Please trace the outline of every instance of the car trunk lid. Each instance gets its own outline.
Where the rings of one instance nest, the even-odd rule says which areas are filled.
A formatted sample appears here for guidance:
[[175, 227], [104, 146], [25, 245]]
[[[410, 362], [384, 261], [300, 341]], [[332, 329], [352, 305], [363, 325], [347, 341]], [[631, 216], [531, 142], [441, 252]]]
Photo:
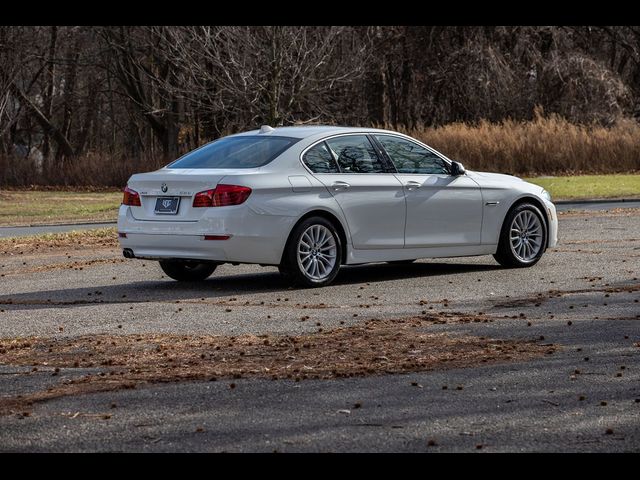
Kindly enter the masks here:
[[[145, 220], [175, 222], [189, 222], [198, 221], [204, 213], [205, 208], [193, 208], [193, 198], [199, 192], [215, 188], [229, 172], [225, 170], [181, 169], [164, 169], [159, 171], [133, 175], [128, 182], [128, 186], [140, 194], [141, 206], [137, 207], [131, 207], [131, 215], [138, 220]], [[176, 213], [171, 213], [175, 204], [177, 198]], [[167, 208], [162, 208], [163, 200]], [[172, 199], [174, 204], [169, 203]], [[155, 208], [159, 206], [159, 211]]]

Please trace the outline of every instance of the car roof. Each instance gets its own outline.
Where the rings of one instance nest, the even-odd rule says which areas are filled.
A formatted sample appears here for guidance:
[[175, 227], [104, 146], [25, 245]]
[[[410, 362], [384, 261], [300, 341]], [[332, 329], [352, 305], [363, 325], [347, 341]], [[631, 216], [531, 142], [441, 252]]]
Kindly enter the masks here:
[[344, 133], [373, 133], [377, 132], [392, 133], [398, 133], [392, 131], [373, 128], [368, 128], [321, 125], [305, 125], [303, 126], [297, 126], [277, 127], [262, 133], [260, 129], [253, 130], [237, 134], [237, 136], [246, 135], [266, 135], [281, 136], [297, 138], [305, 138], [315, 136], [320, 134], [329, 135]]

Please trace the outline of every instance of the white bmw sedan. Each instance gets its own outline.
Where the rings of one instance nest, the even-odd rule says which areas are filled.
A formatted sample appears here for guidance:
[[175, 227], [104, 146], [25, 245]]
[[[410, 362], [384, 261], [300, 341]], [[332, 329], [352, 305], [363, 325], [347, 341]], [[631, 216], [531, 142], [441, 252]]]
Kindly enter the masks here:
[[209, 277], [220, 263], [251, 263], [277, 266], [282, 274], [295, 284], [310, 287], [325, 286], [334, 280], [341, 266], [377, 262], [409, 263], [421, 258], [491, 255], [504, 267], [528, 267], [537, 263], [547, 248], [557, 243], [557, 215], [548, 193], [540, 187], [508, 175], [466, 171], [463, 166], [407, 135], [380, 129], [315, 126], [264, 128], [221, 138], [184, 155], [158, 171], [133, 175], [128, 182], [118, 219], [118, 234], [125, 258], [158, 260], [166, 275], [178, 281], [198, 281]]

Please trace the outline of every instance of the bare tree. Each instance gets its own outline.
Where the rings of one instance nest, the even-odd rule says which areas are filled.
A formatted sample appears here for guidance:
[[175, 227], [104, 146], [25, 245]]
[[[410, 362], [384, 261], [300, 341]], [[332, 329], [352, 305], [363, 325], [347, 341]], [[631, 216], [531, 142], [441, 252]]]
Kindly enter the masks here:
[[370, 51], [367, 33], [348, 27], [307, 27], [275, 26], [271, 27], [194, 27], [153, 29], [154, 34], [163, 42], [163, 52], [170, 63], [175, 77], [171, 82], [174, 91], [200, 111], [213, 116], [215, 131], [220, 132], [231, 127], [237, 129], [260, 123], [275, 125], [290, 124], [302, 121], [333, 120], [339, 108], [334, 102], [341, 92], [341, 88], [358, 80], [364, 73]]
[[[533, 119], [536, 111], [559, 115], [576, 123], [610, 125], [627, 116], [640, 117], [640, 27], [590, 26], [553, 27], [549, 26], [488, 27], [408, 26], [349, 27], [311, 26], [87, 27], [0, 26], [0, 160], [6, 165], [32, 165], [32, 156], [41, 154], [46, 168], [40, 181], [65, 182], [90, 163], [97, 175], [125, 176], [128, 165], [154, 166], [210, 139], [262, 124], [287, 125], [311, 122], [404, 127], [437, 126], [449, 123]], [[28, 182], [28, 174], [12, 170], [11, 182]], [[0, 171], [0, 181], [6, 181], [5, 171]]]

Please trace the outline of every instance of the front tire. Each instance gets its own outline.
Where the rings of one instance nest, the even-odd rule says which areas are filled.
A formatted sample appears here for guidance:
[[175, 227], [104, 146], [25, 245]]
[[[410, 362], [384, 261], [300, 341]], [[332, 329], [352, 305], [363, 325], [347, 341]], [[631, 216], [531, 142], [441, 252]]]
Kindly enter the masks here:
[[288, 283], [305, 287], [322, 287], [330, 284], [336, 277], [341, 266], [342, 248], [340, 237], [334, 225], [328, 220], [322, 217], [309, 217], [296, 226], [290, 236], [283, 257], [282, 263], [279, 267], [280, 272]]
[[533, 266], [538, 262], [544, 253], [547, 242], [547, 227], [543, 215], [537, 207], [530, 203], [522, 203], [509, 211], [505, 219], [501, 232], [497, 251], [494, 255], [495, 260], [503, 266], [510, 268], [521, 268]]
[[214, 272], [218, 265], [214, 263], [206, 263], [190, 261], [160, 261], [159, 263], [162, 270], [171, 278], [178, 281], [201, 281], [206, 279]]

